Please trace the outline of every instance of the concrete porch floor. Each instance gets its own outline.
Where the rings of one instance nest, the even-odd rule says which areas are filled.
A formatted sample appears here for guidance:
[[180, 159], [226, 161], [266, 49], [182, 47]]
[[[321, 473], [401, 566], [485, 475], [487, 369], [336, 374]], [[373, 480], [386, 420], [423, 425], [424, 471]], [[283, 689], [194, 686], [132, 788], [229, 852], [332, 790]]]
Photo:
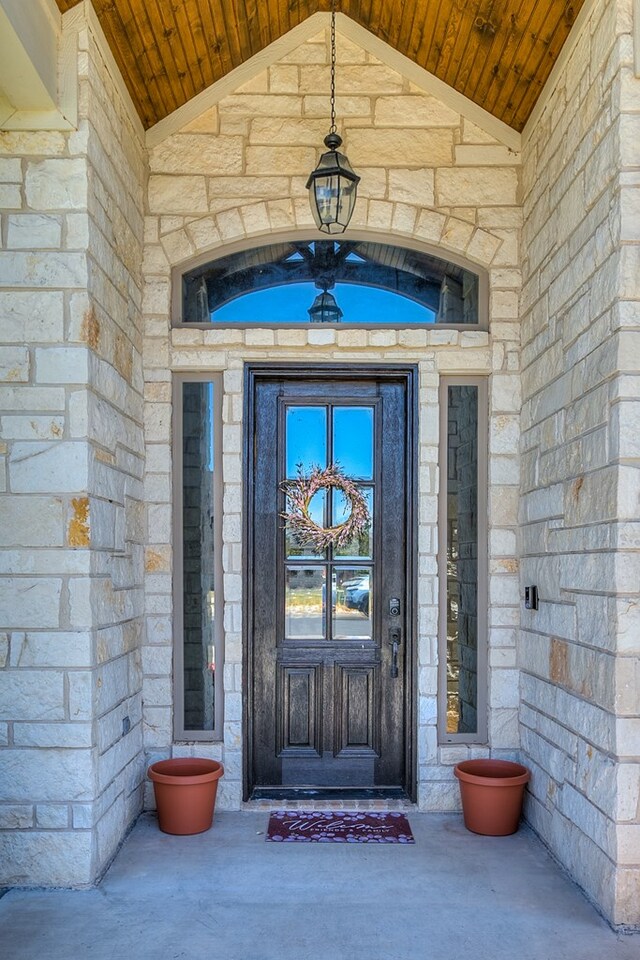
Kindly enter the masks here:
[[199, 836], [177, 838], [160, 833], [153, 815], [143, 814], [99, 887], [81, 891], [10, 891], [0, 901], [0, 954], [4, 960], [147, 960], [355, 960], [514, 960], [640, 960], [640, 935], [617, 936], [551, 859], [544, 848], [526, 828], [509, 838], [484, 838], [466, 832], [460, 817], [409, 813], [416, 845], [265, 844], [268, 813], [217, 813], [213, 829]]

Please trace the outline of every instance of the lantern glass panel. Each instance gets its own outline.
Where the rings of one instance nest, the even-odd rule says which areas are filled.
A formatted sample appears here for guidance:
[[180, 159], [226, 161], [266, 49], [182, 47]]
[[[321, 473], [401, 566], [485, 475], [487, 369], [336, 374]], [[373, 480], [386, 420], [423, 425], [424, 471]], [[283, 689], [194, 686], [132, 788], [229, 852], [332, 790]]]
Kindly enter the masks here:
[[314, 201], [311, 206], [313, 215], [317, 225], [321, 230], [324, 225], [337, 221], [338, 216], [340, 193], [340, 178], [336, 176], [316, 177], [313, 186]]

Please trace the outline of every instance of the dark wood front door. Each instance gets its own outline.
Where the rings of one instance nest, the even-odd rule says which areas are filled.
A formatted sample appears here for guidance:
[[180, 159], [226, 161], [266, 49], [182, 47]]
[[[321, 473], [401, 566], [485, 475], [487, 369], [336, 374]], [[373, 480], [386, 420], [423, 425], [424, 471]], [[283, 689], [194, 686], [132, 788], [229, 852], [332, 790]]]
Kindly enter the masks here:
[[[255, 796], [290, 796], [345, 791], [352, 795], [412, 795], [411, 605], [413, 370], [264, 370], [251, 368], [248, 378], [247, 670], [248, 794]], [[314, 466], [336, 463], [357, 483], [369, 504], [371, 527], [340, 549], [316, 550], [296, 542], [281, 516], [287, 505], [282, 482], [295, 476], [300, 463], [305, 474]], [[328, 494], [318, 493], [312, 501], [312, 517], [327, 527], [342, 522], [350, 511], [346, 499], [336, 490]]]

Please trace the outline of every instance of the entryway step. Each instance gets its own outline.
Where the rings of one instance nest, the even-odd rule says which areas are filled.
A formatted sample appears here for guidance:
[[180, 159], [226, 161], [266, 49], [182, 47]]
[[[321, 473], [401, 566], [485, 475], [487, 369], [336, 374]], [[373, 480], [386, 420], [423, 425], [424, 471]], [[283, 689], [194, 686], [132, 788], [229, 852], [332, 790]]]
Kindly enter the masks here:
[[332, 799], [319, 799], [307, 798], [294, 800], [269, 798], [253, 799], [243, 803], [241, 809], [248, 812], [293, 810], [342, 811], [409, 811], [419, 812], [417, 805], [406, 799], [344, 799], [336, 797]]

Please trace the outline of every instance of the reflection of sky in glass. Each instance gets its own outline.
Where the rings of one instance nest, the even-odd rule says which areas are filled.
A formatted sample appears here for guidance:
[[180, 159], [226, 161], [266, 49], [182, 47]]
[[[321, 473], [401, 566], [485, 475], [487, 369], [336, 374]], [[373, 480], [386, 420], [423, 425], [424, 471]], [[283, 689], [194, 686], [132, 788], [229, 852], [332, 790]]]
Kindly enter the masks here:
[[355, 407], [335, 407], [334, 413], [333, 461], [340, 464], [343, 471], [349, 476], [364, 479], [373, 479], [373, 409], [369, 407]]
[[[212, 316], [212, 321], [218, 324], [249, 323], [309, 323], [308, 311], [319, 292], [313, 282], [289, 284], [246, 294], [217, 309]], [[385, 324], [422, 324], [435, 322], [435, 312], [397, 293], [357, 284], [337, 283], [332, 292], [343, 312], [342, 323]]]
[[304, 472], [308, 472], [312, 466], [325, 467], [327, 454], [326, 445], [326, 407], [307, 406], [305, 407], [288, 407], [286, 415], [286, 476], [290, 478], [297, 476], [297, 464], [302, 463]]

